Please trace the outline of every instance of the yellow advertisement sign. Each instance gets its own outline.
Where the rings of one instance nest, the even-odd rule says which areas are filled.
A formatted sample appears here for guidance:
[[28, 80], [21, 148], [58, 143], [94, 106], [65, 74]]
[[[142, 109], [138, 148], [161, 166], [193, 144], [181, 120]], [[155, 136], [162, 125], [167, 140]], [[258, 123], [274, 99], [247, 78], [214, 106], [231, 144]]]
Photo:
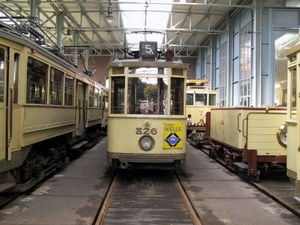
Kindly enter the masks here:
[[166, 149], [182, 148], [183, 142], [183, 123], [181, 122], [164, 122], [163, 126], [163, 137], [164, 139], [163, 144], [163, 148]]

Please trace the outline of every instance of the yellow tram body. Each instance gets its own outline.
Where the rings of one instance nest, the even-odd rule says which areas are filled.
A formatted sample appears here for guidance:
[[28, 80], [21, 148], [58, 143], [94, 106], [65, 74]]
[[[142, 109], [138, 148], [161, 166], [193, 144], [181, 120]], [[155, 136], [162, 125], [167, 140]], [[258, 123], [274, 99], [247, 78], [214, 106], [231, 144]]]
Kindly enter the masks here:
[[118, 168], [177, 168], [185, 161], [186, 145], [185, 87], [188, 66], [182, 62], [177, 63], [158, 60], [148, 60], [148, 58], [129, 61], [116, 61], [108, 64], [109, 70], [109, 99], [108, 122], [108, 142], [107, 151], [108, 161], [114, 166]]
[[206, 121], [206, 113], [210, 111], [213, 108], [217, 108], [218, 106], [218, 94], [216, 90], [211, 90], [206, 86], [204, 85], [208, 83], [208, 80], [187, 80], [187, 86], [186, 95], [187, 99], [186, 106], [186, 114], [191, 116], [192, 123], [188, 129], [194, 130], [195, 128], [197, 131], [197, 127], [202, 127], [205, 125]]
[[77, 149], [90, 141], [96, 140], [100, 132], [103, 115], [102, 101], [100, 97], [104, 87], [89, 76], [78, 69], [64, 58], [52, 53], [47, 49], [18, 32], [11, 26], [7, 27], [1, 21], [0, 26], [0, 120], [1, 127], [0, 138], [0, 192], [13, 188], [17, 191], [24, 191], [31, 187], [45, 176], [68, 162], [67, 151]]
[[300, 72], [299, 68], [300, 64], [300, 44], [287, 51], [288, 68], [287, 71], [288, 76], [287, 95], [287, 110], [288, 108], [287, 114], [286, 123], [282, 125], [281, 133], [283, 138], [287, 138], [287, 175], [295, 186], [295, 195], [300, 195], [300, 132], [300, 118], [299, 114], [300, 110], [300, 105], [299, 101], [300, 83], [299, 78]]

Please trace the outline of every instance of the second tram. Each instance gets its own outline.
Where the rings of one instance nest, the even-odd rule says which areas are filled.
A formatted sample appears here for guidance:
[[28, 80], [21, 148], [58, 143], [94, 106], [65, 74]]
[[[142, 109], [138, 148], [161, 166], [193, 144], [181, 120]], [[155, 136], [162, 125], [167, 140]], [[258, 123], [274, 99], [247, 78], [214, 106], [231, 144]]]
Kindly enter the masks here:
[[114, 61], [108, 64], [109, 72], [109, 82], [108, 141], [107, 152], [109, 161], [115, 168], [130, 169], [145, 168], [149, 169], [154, 168], [165, 169], [163, 168], [176, 169], [185, 161], [186, 148], [186, 115], [185, 111], [186, 99], [185, 95], [186, 91], [186, 81], [188, 65], [181, 62], [175, 62], [158, 60], [156, 56], [157, 46], [156, 42], [140, 42], [140, 52], [139, 59], [125, 60], [120, 60]]
[[187, 135], [194, 130], [201, 132], [205, 132], [206, 117], [206, 113], [209, 112], [213, 108], [218, 108], [218, 95], [217, 90], [211, 90], [204, 84], [208, 84], [208, 80], [187, 80], [186, 101], [186, 113], [192, 122], [188, 122], [187, 127]]

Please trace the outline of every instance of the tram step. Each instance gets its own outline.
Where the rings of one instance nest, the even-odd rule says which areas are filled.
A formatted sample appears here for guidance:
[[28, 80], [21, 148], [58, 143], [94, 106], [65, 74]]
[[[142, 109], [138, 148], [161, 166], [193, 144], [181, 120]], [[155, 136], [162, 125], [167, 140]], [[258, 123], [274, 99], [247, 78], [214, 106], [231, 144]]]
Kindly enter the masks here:
[[15, 186], [17, 184], [13, 183], [4, 183], [0, 184], [0, 192], [4, 191], [10, 188]]
[[248, 170], [246, 169], [248, 169], [248, 165], [242, 162], [234, 162], [234, 165], [242, 169]]
[[71, 147], [71, 150], [77, 150], [81, 148], [83, 146], [89, 142], [87, 141], [83, 141]]

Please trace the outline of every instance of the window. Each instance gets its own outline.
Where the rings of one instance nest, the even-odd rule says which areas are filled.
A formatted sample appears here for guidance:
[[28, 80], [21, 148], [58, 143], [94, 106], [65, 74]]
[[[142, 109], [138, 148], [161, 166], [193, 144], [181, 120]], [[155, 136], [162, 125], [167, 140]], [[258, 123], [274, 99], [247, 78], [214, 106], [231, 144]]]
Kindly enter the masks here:
[[27, 103], [40, 104], [45, 104], [46, 102], [46, 79], [47, 75], [48, 65], [35, 59], [31, 57], [28, 57], [27, 66], [27, 93], [26, 95]]
[[194, 94], [192, 93], [187, 93], [186, 100], [186, 105], [193, 105], [193, 100], [194, 102], [193, 98], [194, 100]]
[[4, 64], [5, 66], [4, 59], [4, 49], [0, 48], [0, 102], [3, 102], [4, 100]]
[[173, 115], [183, 115], [184, 111], [184, 102], [185, 94], [184, 92], [185, 80], [181, 78], [175, 78], [171, 77], [171, 100], [170, 98], [171, 107], [170, 114]]
[[217, 101], [216, 103], [217, 100], [215, 99], [217, 99], [216, 94], [209, 94], [209, 106], [216, 106], [217, 105]]
[[62, 105], [62, 85], [63, 77], [64, 73], [54, 68], [51, 68], [50, 73], [50, 104], [55, 105]]
[[227, 45], [225, 41], [220, 47], [220, 85], [219, 89], [220, 97], [220, 105], [221, 107], [225, 107], [227, 103], [227, 65]]
[[89, 107], [93, 107], [94, 103], [94, 87], [90, 86], [89, 87]]
[[101, 105], [100, 92], [98, 88], [95, 88], [95, 96], [94, 103], [94, 107], [101, 107]]
[[14, 75], [13, 80], [13, 85], [14, 95], [13, 100], [16, 105], [18, 102], [18, 92], [19, 76], [19, 57], [20, 57], [18, 53], [15, 53], [14, 56], [14, 64], [13, 77]]
[[251, 34], [250, 29], [251, 31], [250, 23], [249, 23], [243, 27], [240, 32], [241, 33], [240, 38], [240, 105], [249, 107], [250, 105], [250, 94], [251, 74]]
[[74, 88], [74, 78], [68, 75], [66, 75], [65, 78], [65, 105], [72, 106], [73, 104]]
[[167, 113], [167, 78], [148, 78], [145, 77], [141, 78], [128, 78], [127, 111], [128, 114], [162, 114]]
[[195, 105], [197, 105], [206, 106], [207, 104], [207, 94], [197, 93], [196, 94]]
[[123, 114], [124, 112], [124, 101], [125, 83], [125, 77], [121, 76], [123, 77], [112, 77], [111, 80], [111, 97], [110, 102], [111, 100], [111, 113], [114, 114]]

